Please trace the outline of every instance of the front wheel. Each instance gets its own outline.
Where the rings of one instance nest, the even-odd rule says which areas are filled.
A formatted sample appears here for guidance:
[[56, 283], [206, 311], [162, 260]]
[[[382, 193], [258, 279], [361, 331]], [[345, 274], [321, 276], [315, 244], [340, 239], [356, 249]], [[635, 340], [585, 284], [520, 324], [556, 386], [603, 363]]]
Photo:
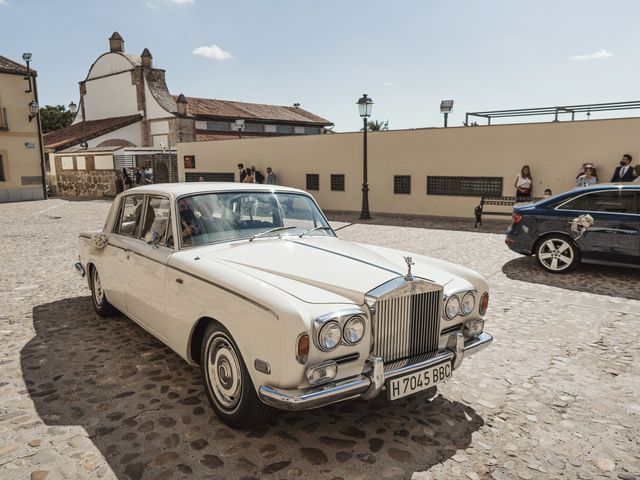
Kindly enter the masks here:
[[571, 239], [560, 235], [552, 235], [542, 238], [537, 246], [535, 254], [538, 262], [546, 271], [553, 273], [567, 273], [576, 267], [579, 262], [579, 250]]
[[211, 404], [218, 417], [226, 424], [233, 428], [244, 428], [257, 425], [266, 419], [273, 410], [259, 400], [244, 362], [237, 346], [228, 331], [218, 323], [210, 323], [206, 329], [201, 347], [200, 366], [206, 393]]

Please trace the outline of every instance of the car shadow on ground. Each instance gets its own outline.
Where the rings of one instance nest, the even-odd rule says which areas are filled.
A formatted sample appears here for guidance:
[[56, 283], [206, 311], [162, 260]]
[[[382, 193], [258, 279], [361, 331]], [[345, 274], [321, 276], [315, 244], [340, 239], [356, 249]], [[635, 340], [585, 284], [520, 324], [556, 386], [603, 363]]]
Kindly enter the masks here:
[[[476, 228], [474, 219], [469, 218], [426, 216], [415, 215], [372, 214], [372, 220], [359, 220], [359, 213], [331, 211], [325, 211], [326, 216], [330, 222], [339, 222], [349, 224], [363, 224], [406, 227], [423, 228], [439, 230], [468, 231], [466, 232], [489, 233], [504, 234], [511, 220], [505, 220], [489, 219], [483, 220], [483, 224]], [[337, 230], [346, 227], [342, 224]]]
[[[122, 316], [106, 319], [96, 317], [89, 296], [62, 300], [34, 307], [33, 315], [36, 334], [21, 351], [21, 367], [29, 394], [41, 419], [48, 426], [82, 426], [118, 478], [289, 478], [304, 477], [323, 478], [367, 476], [378, 479], [384, 472], [389, 477], [408, 478], [413, 471], [421, 471], [447, 459], [470, 444], [472, 433], [483, 425], [483, 420], [472, 408], [439, 396], [430, 401], [418, 395], [392, 403], [380, 398], [370, 402], [355, 400], [307, 412], [279, 413], [267, 423], [248, 431], [235, 431], [223, 425], [212, 412], [201, 384], [198, 369], [188, 365], [180, 357], [132, 322]], [[71, 447], [67, 455], [79, 453]]]
[[640, 300], [640, 270], [630, 267], [624, 267], [584, 264], [579, 264], [574, 271], [564, 274], [554, 274], [544, 271], [537, 262], [534, 256], [529, 257], [521, 257], [511, 260], [502, 266], [502, 272], [510, 279], [556, 287], [575, 291]]

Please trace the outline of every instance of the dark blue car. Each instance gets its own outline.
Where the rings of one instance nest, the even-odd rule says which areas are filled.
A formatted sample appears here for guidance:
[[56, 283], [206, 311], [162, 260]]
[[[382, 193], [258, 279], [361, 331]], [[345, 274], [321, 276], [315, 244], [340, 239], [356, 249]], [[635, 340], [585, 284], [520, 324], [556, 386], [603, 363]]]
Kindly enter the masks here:
[[[629, 266], [640, 266], [640, 183], [627, 183], [623, 184], [605, 184], [578, 188], [531, 204], [515, 205], [511, 225], [507, 230], [505, 242], [511, 250], [524, 255], [535, 255], [541, 266], [549, 272], [558, 273], [568, 272], [580, 262], [618, 264]], [[593, 224], [582, 234], [572, 231], [571, 221], [583, 214], [589, 214], [593, 219]]]

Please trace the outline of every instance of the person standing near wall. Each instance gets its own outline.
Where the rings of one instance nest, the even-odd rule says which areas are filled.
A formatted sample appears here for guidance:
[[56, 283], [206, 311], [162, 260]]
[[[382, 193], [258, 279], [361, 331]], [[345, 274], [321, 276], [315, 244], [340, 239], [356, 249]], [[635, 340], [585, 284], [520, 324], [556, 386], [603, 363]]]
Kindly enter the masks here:
[[131, 188], [132, 186], [132, 180], [127, 171], [125, 167], [123, 167], [122, 170], [122, 178], [125, 190]]
[[267, 175], [266, 178], [266, 182], [264, 183], [271, 185], [277, 185], [277, 175], [273, 171], [271, 167], [267, 167], [266, 170]]
[[252, 172], [250, 168], [247, 168], [245, 171], [245, 175], [242, 181], [244, 183], [254, 183], [254, 178], [252, 174]]
[[242, 163], [238, 163], [237, 167], [239, 171], [239, 182], [244, 182], [246, 174], [246, 172]]
[[515, 183], [516, 193], [516, 198], [520, 198], [527, 199], [531, 197], [532, 189], [532, 182], [533, 184], [530, 168], [528, 165], [524, 165], [521, 170], [521, 172], [517, 175]]
[[577, 182], [577, 186], [587, 187], [594, 184], [598, 183], [597, 173], [594, 167], [590, 166], [586, 168], [586, 169], [584, 174], [578, 177]]
[[634, 169], [631, 165], [632, 160], [632, 156], [629, 154], [624, 154], [620, 162], [620, 166], [616, 168], [612, 177], [611, 182], [633, 182], [636, 176], [634, 170]]

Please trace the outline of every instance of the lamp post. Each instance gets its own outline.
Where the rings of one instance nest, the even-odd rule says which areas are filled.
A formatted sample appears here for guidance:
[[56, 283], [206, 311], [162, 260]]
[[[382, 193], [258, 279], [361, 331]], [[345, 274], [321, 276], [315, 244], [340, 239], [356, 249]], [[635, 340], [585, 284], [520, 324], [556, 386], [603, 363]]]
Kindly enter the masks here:
[[369, 208], [368, 194], [369, 190], [368, 181], [368, 169], [367, 146], [367, 141], [368, 119], [371, 114], [373, 102], [365, 93], [357, 102], [360, 116], [363, 120], [363, 173], [362, 196], [362, 207], [359, 219], [367, 220], [371, 219]]
[[38, 103], [34, 100], [33, 100], [27, 105], [29, 105], [30, 113], [28, 118], [30, 123], [38, 114], [39, 112], [39, 107]]
[[448, 116], [451, 111], [452, 111], [454, 102], [453, 100], [442, 100], [441, 103], [440, 107], [440, 111], [444, 114], [444, 127], [447, 128], [448, 126]]
[[239, 119], [234, 122], [234, 128], [238, 131], [239, 135], [239, 139], [242, 139], [242, 131], [244, 130], [245, 126], [245, 120], [243, 119]]

